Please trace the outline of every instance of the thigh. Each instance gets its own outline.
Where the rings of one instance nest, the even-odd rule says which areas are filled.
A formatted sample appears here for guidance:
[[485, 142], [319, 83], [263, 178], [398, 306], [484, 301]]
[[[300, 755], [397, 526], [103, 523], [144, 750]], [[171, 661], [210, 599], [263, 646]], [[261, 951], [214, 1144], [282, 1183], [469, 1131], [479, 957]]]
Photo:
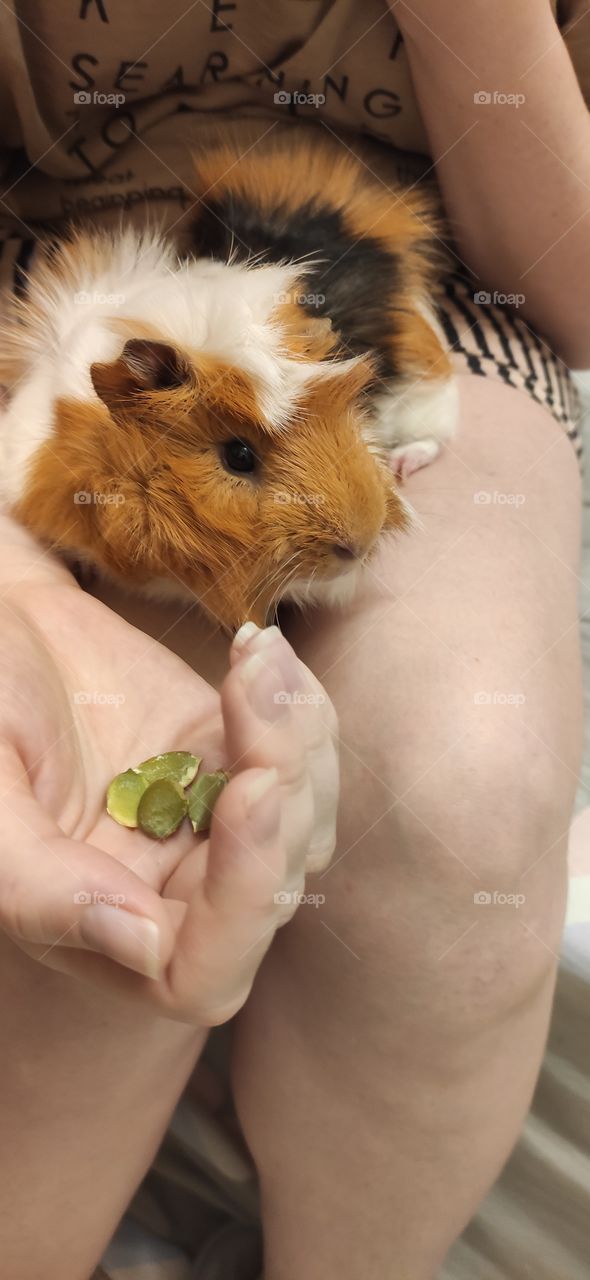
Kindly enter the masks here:
[[[343, 777], [339, 842], [333, 865], [311, 888], [321, 904], [304, 906], [276, 939], [238, 1023], [234, 1080], [240, 1113], [262, 1181], [269, 1276], [374, 1275], [429, 1277], [506, 1160], [531, 1096], [546, 1034], [564, 904], [566, 840], [580, 752], [580, 675], [577, 608], [580, 485], [574, 452], [550, 415], [524, 395], [483, 379], [462, 377], [459, 435], [435, 464], [412, 477], [405, 490], [421, 522], [413, 533], [382, 548], [354, 605], [339, 614], [290, 617], [289, 637], [327, 686], [339, 712]], [[300, 1233], [304, 1205], [308, 1236]]]
[[[474, 893], [526, 894], [527, 915], [532, 967], [544, 954], [552, 962], [561, 929], [564, 879], [563, 849], [576, 787], [581, 747], [581, 692], [578, 608], [581, 482], [573, 449], [548, 413], [524, 395], [491, 381], [467, 376], [461, 379], [461, 420], [457, 438], [436, 463], [413, 476], [405, 489], [421, 523], [413, 533], [390, 543], [366, 575], [364, 589], [351, 608], [339, 615], [291, 619], [290, 638], [330, 691], [340, 717], [342, 791], [339, 848], [321, 883], [326, 896], [322, 920], [357, 951], [363, 919], [367, 928], [376, 906], [395, 927], [395, 941], [417, 963], [422, 956], [424, 987], [447, 983], [449, 973], [481, 959], [488, 930], [493, 954], [499, 944], [521, 956], [524, 914], [474, 914]], [[435, 958], [452, 946], [449, 963], [442, 971]], [[310, 934], [314, 923], [309, 913], [296, 926]], [[393, 904], [400, 894], [404, 910], [395, 914]], [[494, 954], [489, 955], [490, 972], [498, 970]]]
[[337, 614], [292, 615], [287, 624], [289, 636], [337, 698], [343, 732], [344, 768], [354, 755], [373, 759], [379, 743], [386, 747], [385, 773], [391, 774], [391, 751], [395, 757], [397, 794], [409, 786], [425, 795], [429, 784], [416, 778], [414, 758], [419, 745], [424, 769], [442, 755], [452, 769], [453, 743], [460, 733], [484, 748], [487, 735], [494, 746], [499, 726], [533, 769], [560, 763], [573, 784], [579, 754], [580, 690], [578, 610], [581, 486], [575, 453], [553, 418], [530, 398], [488, 378], [459, 377], [461, 411], [458, 435], [435, 463], [412, 476], [403, 489], [418, 518], [412, 533], [384, 542], [379, 556], [370, 565], [353, 606]]

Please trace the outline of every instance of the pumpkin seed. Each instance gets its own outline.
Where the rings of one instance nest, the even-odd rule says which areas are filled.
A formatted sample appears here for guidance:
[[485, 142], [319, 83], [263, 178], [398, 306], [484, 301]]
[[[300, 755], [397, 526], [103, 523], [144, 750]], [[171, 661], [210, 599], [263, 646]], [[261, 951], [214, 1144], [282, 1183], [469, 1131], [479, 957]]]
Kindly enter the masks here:
[[139, 803], [148, 786], [148, 780], [134, 769], [128, 769], [112, 779], [107, 792], [107, 813], [122, 826], [133, 828], [137, 827], [138, 823], [137, 816]]
[[212, 813], [219, 796], [229, 780], [229, 775], [221, 769], [213, 773], [205, 773], [198, 777], [188, 791], [188, 813], [195, 833], [209, 829], [211, 822]]
[[177, 830], [187, 813], [187, 798], [181, 786], [169, 778], [160, 778], [148, 785], [140, 799], [137, 814], [138, 824], [144, 833], [158, 839], [165, 839]]
[[149, 783], [165, 778], [178, 783], [182, 787], [186, 787], [195, 779], [201, 759], [186, 751], [170, 751], [147, 759], [135, 767], [139, 773], [143, 775]]

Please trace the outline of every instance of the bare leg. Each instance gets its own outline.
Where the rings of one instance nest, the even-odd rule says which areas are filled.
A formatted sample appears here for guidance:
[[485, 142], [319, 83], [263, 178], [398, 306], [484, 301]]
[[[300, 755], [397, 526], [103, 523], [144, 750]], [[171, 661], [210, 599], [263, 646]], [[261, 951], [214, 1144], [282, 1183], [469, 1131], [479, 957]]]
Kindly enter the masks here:
[[[283, 895], [301, 883], [311, 848], [315, 867], [325, 868], [333, 848], [337, 772], [332, 741], [313, 706], [303, 715], [276, 702], [280, 690], [300, 687], [302, 669], [284, 642], [271, 632], [257, 638], [264, 643], [264, 661], [234, 648], [231, 670], [224, 681], [219, 711], [233, 775], [216, 808], [208, 841], [199, 847], [177, 844], [178, 865], [162, 869], [165, 858], [174, 858], [173, 845], [120, 855], [132, 859], [186, 913], [170, 965], [160, 986], [161, 1004], [138, 1004], [138, 997], [157, 994], [147, 977], [130, 987], [130, 969], [117, 969], [117, 982], [99, 989], [34, 961], [4, 937], [0, 937], [0, 999], [3, 1011], [0, 1051], [0, 1142], [4, 1174], [0, 1204], [0, 1249], [3, 1275], [30, 1280], [86, 1280], [155, 1152], [172, 1109], [202, 1046], [208, 1020], [225, 1021], [247, 998], [258, 962], [287, 911]], [[173, 686], [170, 704], [194, 705], [196, 739], [204, 692], [187, 672], [187, 683]], [[20, 922], [10, 901], [28, 897], [5, 870], [2, 879], [4, 917]], [[39, 654], [24, 670], [34, 688], [39, 669]], [[55, 946], [38, 947], [42, 959], [61, 951], [62, 933]], [[173, 1019], [185, 1019], [193, 1026], [163, 1019], [159, 1010], [168, 1008]], [[109, 726], [113, 750], [121, 750], [114, 725]], [[24, 838], [18, 851], [23, 860], [32, 859]], [[101, 962], [102, 957], [85, 951], [78, 958]], [[1, 657], [13, 674], [11, 649]], [[119, 885], [125, 887], [128, 868], [121, 865]], [[54, 738], [44, 753], [56, 759]], [[165, 676], [165, 654], [155, 659]], [[94, 804], [89, 767], [87, 789]]]
[[134, 1016], [127, 1001], [118, 1007], [112, 998], [66, 976], [44, 969], [3, 938], [0, 942], [3, 1001], [2, 1042], [0, 1052], [2, 1103], [0, 1114], [3, 1184], [0, 1235], [6, 1273], [32, 1280], [86, 1280], [157, 1149], [171, 1114], [205, 1039], [186, 1026], [146, 1016], [145, 1009]]
[[[579, 756], [579, 663], [576, 613], [579, 485], [573, 451], [544, 410], [495, 382], [461, 379], [462, 424], [458, 439], [433, 466], [413, 477], [406, 492], [422, 517], [425, 529], [384, 552], [357, 606], [344, 615], [293, 621], [291, 635], [301, 654], [325, 682], [340, 713], [344, 780], [339, 849], [333, 867], [312, 888], [326, 896], [324, 907], [305, 906], [277, 937], [239, 1021], [234, 1072], [239, 1110], [262, 1182], [267, 1280], [431, 1280], [451, 1244], [480, 1202], [515, 1143], [534, 1086], [548, 1026], [564, 900], [566, 839]], [[474, 902], [476, 893], [496, 894], [496, 902]], [[497, 895], [525, 895], [519, 907]]]

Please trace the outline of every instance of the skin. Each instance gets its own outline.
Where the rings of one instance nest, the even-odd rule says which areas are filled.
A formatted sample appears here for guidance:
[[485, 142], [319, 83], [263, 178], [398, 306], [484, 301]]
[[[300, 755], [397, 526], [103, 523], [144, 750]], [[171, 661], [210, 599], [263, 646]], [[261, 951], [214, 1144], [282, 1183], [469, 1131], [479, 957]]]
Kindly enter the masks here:
[[[331, 871], [307, 885], [327, 896], [322, 909], [303, 907], [274, 943], [239, 1020], [233, 1079], [240, 1115], [261, 1176], [268, 1280], [344, 1275], [350, 1280], [431, 1280], [447, 1248], [476, 1208], [517, 1137], [533, 1088], [546, 1035], [563, 912], [566, 837], [579, 754], [580, 687], [576, 611], [579, 481], [573, 451], [547, 414], [526, 397], [483, 379], [460, 378], [462, 417], [458, 439], [432, 467], [413, 476], [406, 491], [423, 521], [423, 532], [383, 551], [354, 610], [290, 624], [293, 638], [321, 675], [340, 711], [343, 778], [339, 842]], [[35, 963], [5, 939], [0, 970], [5, 1018], [0, 1129], [11, 1172], [0, 1236], [13, 1275], [44, 1280], [85, 1280], [151, 1158], [199, 1051], [203, 1033], [125, 1002], [113, 989], [95, 991]], [[223, 664], [208, 628], [193, 616], [177, 622], [170, 606], [150, 624], [212, 681]], [[526, 895], [522, 907], [475, 905], [472, 895], [480, 889]], [[477, 704], [480, 691], [524, 692], [525, 704]], [[521, 506], [473, 502], [481, 491], [525, 495]], [[139, 605], [135, 621], [145, 624], [148, 611]], [[387, 694], [388, 715], [375, 715]]]
[[[590, 287], [590, 118], [570, 59], [547, 0], [498, 0], [492, 5], [483, 0], [441, 5], [440, 0], [389, 0], [405, 42], [415, 90], [448, 215], [462, 260], [469, 265], [482, 287], [508, 295], [525, 294], [518, 314], [544, 335], [571, 368], [586, 368], [590, 363], [590, 317], [587, 303]], [[518, 107], [497, 103], [481, 105], [473, 99], [480, 90], [524, 96]]]
[[[340, 715], [342, 774], [340, 836], [333, 865], [312, 887], [327, 895], [321, 912], [303, 908], [272, 949], [240, 1019], [233, 1075], [239, 1112], [261, 1176], [267, 1259], [265, 1280], [314, 1280], [333, 1275], [355, 1280], [432, 1280], [450, 1244], [466, 1224], [510, 1153], [529, 1105], [546, 1037], [564, 909], [567, 834], [579, 763], [581, 706], [577, 619], [579, 483], [573, 451], [545, 413], [525, 397], [483, 379], [462, 377], [459, 438], [434, 465], [411, 478], [406, 491], [423, 521], [423, 532], [382, 557], [354, 611], [321, 624], [294, 621], [289, 634], [330, 690]], [[524, 894], [523, 905], [477, 905], [473, 893]], [[479, 492], [521, 495], [521, 506], [473, 502]], [[476, 702], [480, 693], [524, 695], [524, 703]]]
[[[308, 623], [291, 619], [288, 633], [329, 689], [340, 713], [344, 780], [339, 842], [332, 868], [318, 886], [327, 896], [321, 915], [303, 908], [274, 944], [238, 1021], [234, 1073], [237, 1107], [262, 1180], [267, 1279], [432, 1280], [443, 1255], [481, 1200], [515, 1142], [534, 1086], [547, 1029], [563, 913], [566, 839], [580, 752], [580, 696], [576, 598], [579, 531], [579, 482], [573, 453], [548, 414], [525, 397], [484, 379], [461, 378], [461, 432], [433, 467], [413, 477], [406, 489], [423, 522], [423, 532], [383, 551], [353, 609]], [[0, 977], [6, 1015], [0, 1127], [12, 1174], [0, 1230], [3, 1254], [22, 1280], [85, 1280], [144, 1171], [200, 1050], [202, 1031], [162, 1016], [103, 981], [95, 995], [5, 940]], [[575, 363], [587, 359], [586, 250], [580, 234], [563, 232], [587, 208], [562, 166], [527, 164], [513, 131], [490, 119], [453, 167], [441, 156], [438, 167], [466, 259], [501, 291], [516, 292], [513, 275], [529, 267], [531, 240], [555, 241], [527, 295], [527, 313]], [[450, 72], [399, 5], [421, 106], [438, 156], [465, 129], [466, 91], [454, 62]], [[462, 6], [454, 36], [486, 50], [486, 68], [514, 91], [505, 61], [515, 47], [504, 32], [556, 36], [543, 8], [522, 1], [522, 19], [494, 10], [492, 31], [484, 5]], [[209, 632], [164, 611], [149, 624], [209, 680], [221, 675], [223, 659]], [[565, 89], [537, 123], [557, 131], [560, 148], [585, 133], [579, 98], [549, 52], [543, 66]], [[479, 891], [525, 895], [523, 905], [477, 904], [472, 895]], [[231, 948], [221, 972], [241, 991]], [[558, 232], [547, 237], [547, 189]], [[415, 13], [432, 20], [434, 5], [414, 0]], [[492, 495], [523, 496], [519, 507]], [[490, 172], [502, 177], [489, 200]], [[58, 1177], [53, 1156], [58, 1145], [63, 1157]], [[523, 704], [496, 696], [524, 695]]]
[[[277, 631], [257, 632], [246, 650], [236, 638], [219, 694], [176, 657], [89, 596], [23, 532], [4, 519], [0, 524], [5, 575], [0, 606], [0, 900], [3, 1033], [0, 1050], [3, 1097], [0, 1113], [0, 1142], [11, 1179], [3, 1188], [0, 1223], [3, 1265], [20, 1280], [66, 1275], [87, 1278], [161, 1138], [172, 1109], [203, 1046], [208, 1027], [226, 1021], [242, 1005], [276, 929], [292, 916], [306, 869], [325, 868], [333, 849], [337, 782], [333, 710], [317, 684]], [[209, 837], [196, 842], [189, 825], [162, 845], [118, 827], [104, 812], [105, 789], [112, 773], [167, 746], [204, 752], [206, 767], [229, 766], [233, 774], [216, 807]], [[275, 695], [299, 690], [317, 699], [297, 706]], [[58, 1145], [62, 1160], [47, 1180], [47, 1159]], [[119, 706], [80, 694], [122, 694]], [[125, 1151], [113, 1166], [112, 1153], [125, 1132]]]

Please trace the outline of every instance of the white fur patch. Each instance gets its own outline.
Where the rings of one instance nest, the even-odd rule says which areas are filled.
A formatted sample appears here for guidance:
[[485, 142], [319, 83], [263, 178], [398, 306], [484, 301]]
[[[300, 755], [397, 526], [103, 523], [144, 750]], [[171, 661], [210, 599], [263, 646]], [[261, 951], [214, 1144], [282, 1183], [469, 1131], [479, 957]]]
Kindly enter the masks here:
[[373, 400], [374, 415], [370, 427], [371, 432], [384, 447], [389, 448], [398, 445], [425, 439], [434, 440], [441, 444], [455, 433], [458, 414], [458, 390], [454, 377], [443, 380], [409, 380], [392, 384], [390, 390], [378, 393]]
[[332, 579], [294, 579], [280, 598], [296, 604], [301, 607], [308, 605], [324, 605], [330, 607], [342, 607], [347, 604], [353, 599], [359, 584], [363, 568], [360, 562], [336, 578]]
[[[458, 390], [455, 378], [446, 376], [441, 378], [417, 376], [391, 381], [386, 390], [377, 392], [372, 399], [372, 414], [367, 433], [367, 439], [389, 449], [416, 442], [425, 442], [431, 458], [436, 456], [442, 443], [451, 438], [456, 429], [458, 414]], [[432, 308], [426, 300], [417, 298], [414, 305], [436, 334], [444, 352], [448, 347], [444, 334]]]
[[157, 233], [144, 233], [128, 228], [122, 232], [89, 237], [100, 251], [80, 258], [80, 273], [74, 284], [45, 268], [41, 284], [33, 265], [29, 296], [37, 306], [34, 320], [23, 327], [21, 340], [30, 372], [15, 389], [6, 412], [0, 412], [0, 495], [11, 504], [22, 494], [28, 467], [35, 452], [52, 434], [54, 399], [63, 396], [95, 401], [97, 397], [90, 379], [90, 364], [117, 359], [125, 341], [109, 327], [112, 317], [152, 325], [165, 341], [202, 352], [243, 370], [255, 380], [261, 413], [270, 427], [284, 427], [290, 420], [307, 385], [318, 378], [333, 377], [338, 368], [346, 370], [357, 360], [316, 363], [291, 357], [275, 313], [306, 270], [299, 265], [250, 265], [206, 260], [179, 261], [173, 247]]

